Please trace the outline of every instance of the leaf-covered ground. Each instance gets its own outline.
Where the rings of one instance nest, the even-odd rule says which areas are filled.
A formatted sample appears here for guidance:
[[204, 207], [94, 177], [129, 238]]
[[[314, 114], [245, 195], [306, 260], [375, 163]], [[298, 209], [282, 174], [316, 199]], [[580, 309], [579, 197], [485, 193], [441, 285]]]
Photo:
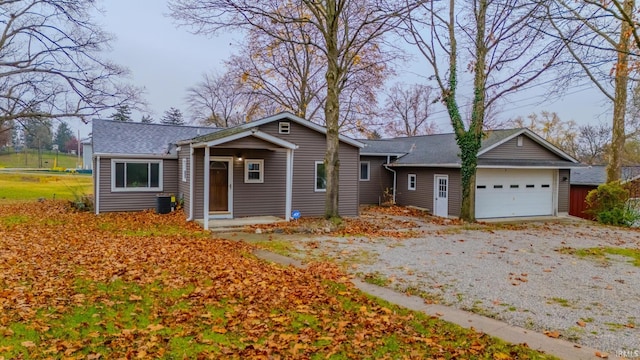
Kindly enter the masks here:
[[431, 317], [403, 310], [367, 297], [355, 290], [344, 275], [332, 265], [317, 263], [305, 269], [285, 268], [263, 262], [251, 255], [252, 248], [244, 243], [215, 239], [194, 224], [184, 222], [182, 214], [156, 215], [152, 211], [96, 215], [71, 211], [64, 202], [42, 202], [0, 205], [0, 359], [29, 358], [109, 359], [114, 358], [318, 358], [471, 358], [506, 359], [548, 358], [523, 346], [508, 345], [482, 334], [467, 331]]

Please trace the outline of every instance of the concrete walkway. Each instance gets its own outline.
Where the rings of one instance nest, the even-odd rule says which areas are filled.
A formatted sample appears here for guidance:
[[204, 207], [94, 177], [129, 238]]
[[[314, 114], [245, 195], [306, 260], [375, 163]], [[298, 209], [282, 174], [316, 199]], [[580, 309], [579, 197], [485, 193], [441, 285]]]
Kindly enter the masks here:
[[[368, 294], [414, 311], [420, 311], [466, 328], [472, 328], [477, 331], [485, 333], [511, 343], [518, 344], [526, 343], [529, 347], [563, 359], [571, 360], [594, 359], [600, 359], [596, 355], [598, 350], [591, 348], [583, 347], [561, 339], [555, 339], [533, 331], [510, 325], [494, 319], [439, 304], [426, 304], [423, 299], [417, 296], [412, 296], [397, 292], [393, 290], [364, 282], [354, 277], [352, 282], [358, 289]], [[283, 265], [304, 268], [304, 264], [300, 261], [264, 250], [260, 249], [253, 252], [259, 258], [271, 262]], [[608, 354], [608, 359], [621, 359], [613, 354]]]

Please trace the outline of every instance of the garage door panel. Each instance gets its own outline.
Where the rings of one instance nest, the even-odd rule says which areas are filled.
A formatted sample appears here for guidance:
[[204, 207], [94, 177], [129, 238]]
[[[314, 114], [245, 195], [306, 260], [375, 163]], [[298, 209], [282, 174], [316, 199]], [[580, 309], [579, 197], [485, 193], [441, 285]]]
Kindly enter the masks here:
[[531, 170], [509, 169], [479, 169], [477, 174], [476, 187], [476, 218], [483, 218], [553, 215], [553, 186], [552, 186], [554, 170]]

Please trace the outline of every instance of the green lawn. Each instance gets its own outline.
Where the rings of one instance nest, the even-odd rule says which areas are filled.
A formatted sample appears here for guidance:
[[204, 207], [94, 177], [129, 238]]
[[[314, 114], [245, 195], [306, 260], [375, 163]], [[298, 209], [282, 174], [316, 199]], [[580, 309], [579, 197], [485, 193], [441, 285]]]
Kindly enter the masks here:
[[39, 157], [36, 149], [29, 149], [25, 152], [0, 152], [0, 168], [40, 168], [40, 160], [42, 160], [42, 168], [53, 168], [57, 157], [57, 168], [76, 168], [81, 164], [82, 158], [78, 159], [78, 155], [73, 155], [62, 153], [55, 154], [57, 153], [54, 151], [43, 151]]
[[0, 201], [13, 200], [17, 201], [22, 200], [57, 199], [78, 200], [81, 196], [92, 194], [92, 175], [61, 173], [54, 173], [4, 172], [0, 170]]

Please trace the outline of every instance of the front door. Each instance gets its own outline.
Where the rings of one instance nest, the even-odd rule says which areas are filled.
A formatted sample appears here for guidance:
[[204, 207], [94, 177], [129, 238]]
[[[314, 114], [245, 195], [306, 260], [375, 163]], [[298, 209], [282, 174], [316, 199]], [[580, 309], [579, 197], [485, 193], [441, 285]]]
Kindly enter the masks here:
[[210, 212], [229, 212], [229, 162], [225, 161], [211, 161], [210, 166], [210, 175], [209, 208]]
[[435, 175], [434, 180], [434, 209], [433, 213], [435, 216], [446, 217], [448, 216], [448, 175]]

